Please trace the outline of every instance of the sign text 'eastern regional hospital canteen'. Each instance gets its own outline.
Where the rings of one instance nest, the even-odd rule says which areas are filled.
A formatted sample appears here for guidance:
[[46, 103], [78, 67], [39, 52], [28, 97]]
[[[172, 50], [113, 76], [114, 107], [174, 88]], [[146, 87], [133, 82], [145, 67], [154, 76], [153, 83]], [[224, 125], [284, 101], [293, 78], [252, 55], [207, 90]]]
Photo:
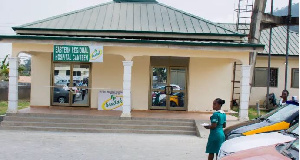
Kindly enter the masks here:
[[103, 62], [103, 46], [82, 46], [64, 45], [54, 45], [53, 56], [53, 61], [61, 61], [80, 62]]

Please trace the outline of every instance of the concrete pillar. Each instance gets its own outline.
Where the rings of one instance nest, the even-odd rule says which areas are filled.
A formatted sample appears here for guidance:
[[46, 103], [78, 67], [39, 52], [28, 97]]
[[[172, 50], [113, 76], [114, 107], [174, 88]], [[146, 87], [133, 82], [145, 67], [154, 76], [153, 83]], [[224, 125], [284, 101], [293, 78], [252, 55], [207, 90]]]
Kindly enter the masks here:
[[131, 117], [131, 71], [132, 69], [133, 61], [123, 61], [124, 70], [123, 83], [123, 111], [121, 117]]
[[8, 108], [7, 113], [17, 113], [18, 103], [18, 68], [19, 58], [15, 57], [11, 57], [13, 58], [9, 58], [9, 83], [8, 100]]
[[240, 90], [240, 102], [239, 119], [240, 121], [244, 121], [249, 120], [248, 115], [249, 102], [250, 96], [250, 75], [251, 65], [242, 65], [241, 68], [241, 73]]

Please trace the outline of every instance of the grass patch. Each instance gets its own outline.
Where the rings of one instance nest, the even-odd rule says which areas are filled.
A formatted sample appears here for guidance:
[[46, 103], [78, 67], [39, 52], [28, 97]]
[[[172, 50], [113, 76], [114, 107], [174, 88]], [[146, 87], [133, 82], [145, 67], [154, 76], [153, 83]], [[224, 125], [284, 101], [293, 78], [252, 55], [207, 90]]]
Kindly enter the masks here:
[[[258, 117], [257, 111], [256, 108], [252, 107], [249, 107], [248, 114], [248, 116], [250, 120]], [[238, 106], [234, 106], [232, 110], [236, 112], [239, 112], [239, 108]], [[269, 112], [260, 110], [260, 116], [263, 115], [264, 115]], [[230, 114], [236, 117], [240, 116], [239, 115], [238, 113], [232, 113], [234, 114]]]
[[6, 113], [8, 107], [6, 106], [8, 106], [8, 102], [6, 101], [0, 101], [0, 115], [2, 115]]
[[[6, 114], [6, 113], [8, 106], [8, 101], [0, 101], [0, 115], [2, 115]], [[28, 100], [19, 100], [18, 105], [18, 110], [20, 110], [26, 108], [30, 106], [30, 101]]]

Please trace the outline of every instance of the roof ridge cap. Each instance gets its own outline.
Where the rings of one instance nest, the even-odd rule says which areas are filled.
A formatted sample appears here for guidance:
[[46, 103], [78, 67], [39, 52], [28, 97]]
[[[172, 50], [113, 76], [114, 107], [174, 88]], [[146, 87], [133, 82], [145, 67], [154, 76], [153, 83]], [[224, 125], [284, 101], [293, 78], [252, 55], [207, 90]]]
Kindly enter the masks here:
[[216, 26], [225, 30], [234, 34], [241, 35], [240, 33], [236, 32], [234, 32], [228, 29], [221, 26], [216, 23], [200, 17], [184, 11], [179, 9], [177, 9], [171, 6], [169, 6], [165, 4], [159, 2], [158, 4], [157, 2], [157, 4], [168, 8], [179, 12], [181, 13], [197, 19], [200, 20], [204, 21], [208, 23]]
[[28, 23], [26, 23], [22, 25], [12, 27], [14, 31], [16, 29], [14, 28], [28, 27], [26, 26], [33, 25], [39, 23], [44, 22], [55, 19], [59, 17], [61, 17], [73, 14], [84, 11], [84, 10], [88, 10], [101, 6], [107, 5], [112, 3], [116, 3], [112, 1], [111, 2], [103, 3], [96, 5], [92, 6], [77, 10], [66, 13], [61, 14], [54, 16], [53, 16], [43, 19]]

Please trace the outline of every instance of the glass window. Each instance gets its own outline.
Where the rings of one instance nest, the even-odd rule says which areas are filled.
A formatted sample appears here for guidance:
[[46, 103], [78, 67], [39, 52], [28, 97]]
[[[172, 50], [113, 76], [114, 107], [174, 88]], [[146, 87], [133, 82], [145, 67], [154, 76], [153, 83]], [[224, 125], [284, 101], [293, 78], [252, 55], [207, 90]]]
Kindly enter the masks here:
[[[54, 63], [54, 67], [53, 73], [54, 71], [53, 83], [54, 87], [53, 88], [52, 100], [52, 104], [57, 105], [82, 106], [89, 106], [89, 99], [90, 95], [89, 86], [89, 81], [90, 65], [88, 64], [76, 64], [58, 63]], [[72, 78], [70, 75], [70, 71], [72, 71]], [[73, 84], [70, 83], [73, 82]]]
[[170, 72], [171, 80], [171, 84], [170, 84], [173, 88], [173, 90], [185, 90], [186, 80], [186, 71], [185, 69], [181, 69], [171, 68]]
[[[268, 68], [255, 68], [254, 79], [254, 87], [267, 87], [267, 82]], [[269, 82], [270, 87], [277, 87], [278, 77], [278, 69], [276, 68], [270, 68], [270, 84]]]
[[81, 76], [81, 71], [73, 71], [73, 76]]
[[68, 76], [66, 76], [66, 71], [71, 69], [69, 64], [63, 64], [55, 63], [54, 66], [54, 79], [53, 83], [55, 87], [53, 89], [52, 99], [53, 99], [52, 103], [68, 104], [69, 102], [69, 90], [68, 86], [70, 82], [70, 77]]
[[184, 92], [177, 92], [173, 93], [170, 97], [170, 107], [184, 107], [184, 99], [185, 101], [184, 96]]
[[163, 68], [153, 67], [152, 70], [153, 82], [152, 80], [153, 86], [152, 84], [153, 89], [159, 89], [164, 90], [166, 85], [167, 85], [167, 68]]
[[294, 88], [299, 88], [299, 68], [294, 68], [293, 67], [292, 72], [291, 87]]
[[59, 75], [59, 70], [54, 70], [54, 74], [55, 76]]
[[163, 92], [157, 91], [153, 91], [152, 94], [152, 106], [160, 106], [165, 107], [166, 105], [166, 94]]
[[74, 85], [72, 85], [77, 87], [73, 87], [72, 100], [73, 98], [72, 104], [79, 105], [87, 105], [89, 100], [89, 96], [88, 83], [89, 78], [90, 66], [89, 65], [81, 64], [75, 64], [77, 65], [73, 65], [73, 77], [72, 77]]

